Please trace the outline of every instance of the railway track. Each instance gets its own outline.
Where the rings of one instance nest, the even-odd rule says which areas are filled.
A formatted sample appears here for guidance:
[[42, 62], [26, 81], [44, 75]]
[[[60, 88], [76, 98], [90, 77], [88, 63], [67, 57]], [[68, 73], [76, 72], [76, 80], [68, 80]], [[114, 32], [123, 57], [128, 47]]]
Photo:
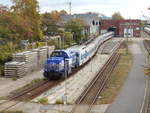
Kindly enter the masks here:
[[[147, 98], [145, 104], [145, 108], [142, 113], [150, 113], [150, 93], [148, 91]], [[147, 52], [148, 62], [149, 62], [150, 48], [150, 40], [144, 40], [143, 43], [145, 48]], [[150, 83], [149, 81], [148, 84], [148, 90], [150, 90], [150, 85], [149, 87]], [[149, 68], [149, 67], [148, 66], [148, 68]], [[150, 79], [150, 78], [149, 77], [149, 79]]]
[[[10, 109], [23, 101], [31, 100], [38, 96], [44, 92], [55, 86], [59, 84], [63, 81], [65, 80], [51, 81], [46, 80], [44, 81], [43, 81], [31, 87], [25, 89], [20, 92], [19, 92], [16, 94], [9, 97], [8, 100], [4, 101], [5, 102], [0, 103], [0, 111], [5, 111], [10, 110]], [[69, 78], [79, 71], [84, 68], [84, 66], [88, 64], [90, 61], [90, 60], [78, 69], [74, 69], [72, 73], [68, 78]], [[101, 83], [104, 79], [104, 75], [103, 78], [101, 81]]]
[[[25, 89], [20, 91], [16, 94], [12, 95], [7, 98], [9, 99], [5, 101], [1, 103], [0, 104], [0, 111], [6, 111], [10, 109], [20, 103], [22, 102], [20, 101], [27, 101], [31, 100], [35, 98], [44, 92], [57, 85], [64, 81], [65, 80], [60, 79], [62, 80], [55, 81], [51, 81], [47, 80], [39, 83], [33, 86], [26, 88]], [[91, 59], [79, 68], [77, 69], [73, 69], [71, 74], [66, 78], [68, 79], [72, 76], [76, 75], [74, 74], [76, 73], [84, 68], [84, 66], [88, 64], [91, 60]], [[95, 56], [94, 54], [93, 58]]]
[[11, 97], [7, 100], [1, 103], [0, 104], [0, 108], [2, 108], [1, 112], [2, 111], [4, 111], [8, 110], [14, 106], [20, 103], [20, 101], [25, 101], [33, 99], [49, 89], [56, 85], [60, 83], [60, 81], [53, 81], [49, 82], [47, 79], [46, 81], [44, 81], [40, 83], [35, 85], [36, 86], [30, 87], [30, 88], [23, 91], [18, 94], [15, 95]]
[[77, 100], [76, 103], [75, 107], [72, 109], [71, 113], [90, 113], [92, 106], [95, 102], [103, 89], [104, 88], [106, 83], [109, 78], [111, 73], [116, 65], [119, 59], [120, 55], [120, 53], [118, 52], [123, 42], [121, 42], [117, 49], [115, 51], [104, 66], [103, 67], [97, 74], [96, 76], [92, 81], [89, 86], [81, 95]]

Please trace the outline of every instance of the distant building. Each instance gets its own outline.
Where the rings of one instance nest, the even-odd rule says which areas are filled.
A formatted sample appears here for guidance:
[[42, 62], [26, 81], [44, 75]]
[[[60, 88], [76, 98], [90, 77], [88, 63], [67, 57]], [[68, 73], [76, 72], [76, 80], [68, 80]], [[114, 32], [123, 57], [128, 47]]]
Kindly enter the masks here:
[[67, 15], [61, 15], [61, 21], [58, 25], [60, 26], [60, 29], [63, 29], [65, 24], [70, 20], [73, 19], [80, 19], [83, 23], [83, 34], [86, 35], [96, 35], [100, 34], [100, 26], [101, 22], [100, 24], [100, 19], [98, 15], [96, 14], [88, 13], [90, 14], [81, 14]]
[[147, 25], [150, 25], [150, 20], [147, 20]]
[[110, 29], [113, 28], [114, 32], [115, 30], [115, 34], [116, 36], [125, 37], [140, 37], [141, 35], [141, 28], [140, 23], [141, 25], [141, 20], [102, 20], [101, 23], [101, 33], [105, 33], [106, 32]]

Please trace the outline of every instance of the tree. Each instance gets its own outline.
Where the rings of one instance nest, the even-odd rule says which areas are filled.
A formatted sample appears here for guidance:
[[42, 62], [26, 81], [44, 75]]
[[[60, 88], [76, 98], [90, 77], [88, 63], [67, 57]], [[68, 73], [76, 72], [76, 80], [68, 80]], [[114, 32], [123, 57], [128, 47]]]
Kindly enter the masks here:
[[68, 15], [68, 13], [64, 10], [62, 10], [58, 13], [61, 15]]
[[115, 20], [123, 20], [124, 19], [120, 13], [121, 12], [116, 12], [112, 15], [112, 19]]
[[58, 34], [58, 28], [57, 24], [60, 20], [59, 12], [57, 11], [53, 11], [50, 13], [46, 13], [42, 14], [42, 19], [41, 17], [42, 24], [42, 28], [45, 35], [54, 35]]
[[28, 39], [29, 37], [33, 37], [32, 30], [31, 31], [31, 26], [28, 19], [16, 14], [17, 13], [14, 13], [7, 9], [5, 10], [4, 11], [4, 7], [2, 11], [0, 7], [0, 26], [1, 24], [0, 29], [0, 36], [3, 40], [8, 41], [18, 42], [19, 40], [24, 39]]
[[31, 26], [30, 26], [32, 31], [31, 31], [33, 35], [33, 37], [30, 37], [30, 41], [36, 40], [40, 40], [42, 37], [42, 32], [40, 28], [41, 21], [40, 21], [39, 6], [37, 0], [12, 0], [12, 1], [14, 4], [11, 8], [15, 14], [16, 13], [18, 15], [19, 15], [25, 19], [28, 20], [28, 21]]
[[82, 33], [83, 30], [81, 22], [79, 19], [72, 19], [65, 24], [65, 29], [67, 32], [71, 32], [73, 34], [73, 38], [77, 44], [79, 44], [83, 36]]
[[64, 32], [64, 36], [62, 37], [64, 37], [64, 41], [66, 45], [71, 46], [71, 45], [73, 42], [73, 36], [71, 32]]

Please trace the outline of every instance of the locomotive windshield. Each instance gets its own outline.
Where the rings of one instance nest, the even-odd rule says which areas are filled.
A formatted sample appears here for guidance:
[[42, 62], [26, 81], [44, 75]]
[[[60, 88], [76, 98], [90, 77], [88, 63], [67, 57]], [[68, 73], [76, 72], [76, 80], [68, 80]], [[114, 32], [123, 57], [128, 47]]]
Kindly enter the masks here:
[[53, 52], [51, 56], [52, 57], [61, 57], [62, 55], [62, 53], [60, 52]]
[[56, 51], [52, 53], [51, 57], [61, 57], [68, 58], [68, 56], [65, 52], [61, 51]]

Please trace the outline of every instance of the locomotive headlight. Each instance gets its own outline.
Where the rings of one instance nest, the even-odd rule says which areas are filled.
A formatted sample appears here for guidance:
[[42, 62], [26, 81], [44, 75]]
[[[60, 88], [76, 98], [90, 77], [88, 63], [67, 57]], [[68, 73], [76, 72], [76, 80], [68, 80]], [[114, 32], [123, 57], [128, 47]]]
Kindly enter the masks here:
[[59, 69], [63, 69], [64, 67], [64, 62], [62, 61], [59, 65]]

